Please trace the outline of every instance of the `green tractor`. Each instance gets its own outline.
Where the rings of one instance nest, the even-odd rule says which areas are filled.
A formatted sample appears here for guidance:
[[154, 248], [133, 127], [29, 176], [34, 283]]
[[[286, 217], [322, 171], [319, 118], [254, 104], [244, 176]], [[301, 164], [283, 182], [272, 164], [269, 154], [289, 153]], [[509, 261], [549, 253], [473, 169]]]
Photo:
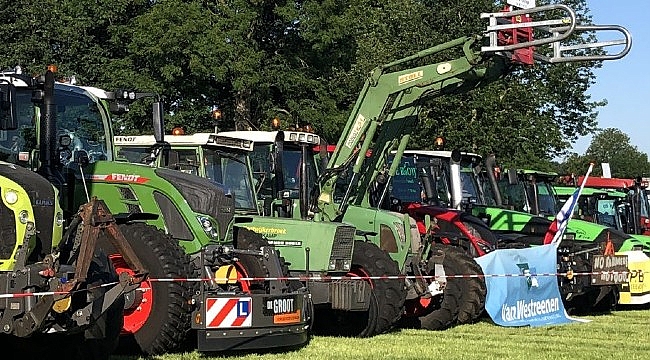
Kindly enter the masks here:
[[[559, 175], [551, 172], [544, 172], [533, 170], [523, 170], [519, 169], [508, 171], [497, 179], [498, 192], [490, 190], [494, 194], [499, 194], [499, 199], [493, 196], [491, 200], [502, 206], [522, 213], [526, 213], [544, 218], [552, 217], [559, 211], [560, 205], [553, 184]], [[650, 252], [650, 238], [641, 234], [632, 234], [628, 235], [615, 226], [607, 226], [578, 218], [574, 218], [569, 223], [567, 231], [575, 235], [575, 239], [579, 241], [586, 241], [598, 243], [608, 240], [613, 241], [617, 251], [626, 251], [634, 249], [638, 249]], [[485, 172], [488, 181], [482, 183], [489, 184], [489, 176], [495, 173], [491, 160]], [[490, 210], [485, 210], [499, 226], [507, 226], [505, 222], [498, 221], [500, 216], [496, 214], [490, 214]], [[522, 226], [532, 228], [531, 223], [526, 223]]]
[[[471, 214], [482, 221], [496, 237], [500, 248], [524, 247], [541, 245], [552, 221], [550, 217], [536, 216], [504, 206], [498, 206], [501, 202], [501, 192], [499, 187], [494, 188], [486, 178], [482, 158], [479, 154], [443, 151], [407, 150], [400, 166], [412, 166], [415, 170], [410, 174], [401, 174], [395, 178], [402, 186], [398, 191], [391, 190], [391, 195], [398, 199], [401, 207], [422, 223], [425, 213], [438, 218], [438, 227], [445, 218], [454, 225], [453, 229], [462, 232], [467, 239], [478, 237], [474, 242], [489, 238], [482, 227], [475, 223], [467, 227], [467, 220], [453, 223], [453, 211], [460, 211], [460, 220], [466, 214]], [[580, 220], [572, 219], [558, 251], [558, 271], [563, 273], [591, 271], [593, 259], [601, 255], [607, 238], [614, 239], [619, 235], [623, 239], [629, 239], [625, 246], [630, 247], [638, 242], [634, 239], [613, 229], [605, 229], [599, 224], [597, 234], [603, 232], [604, 240], [576, 238], [575, 228], [589, 228], [596, 224], [581, 224]], [[566, 307], [577, 312], [588, 312], [594, 309], [608, 309], [615, 304], [618, 283], [610, 283], [593, 286], [589, 276], [575, 277], [559, 277], [561, 291]], [[409, 189], [413, 192], [422, 190], [422, 199], [405, 196]], [[492, 156], [488, 158], [487, 164], [494, 160]], [[472, 256], [483, 255], [475, 251]], [[625, 249], [618, 244], [617, 249]], [[443, 211], [439, 208], [453, 210]], [[546, 193], [549, 189], [540, 191]], [[543, 183], [536, 183], [541, 187]]]
[[[588, 177], [581, 198], [586, 219], [598, 223], [611, 223], [611, 226], [630, 234], [650, 236], [650, 203], [646, 195], [646, 186], [638, 179], [607, 178], [599, 177]], [[554, 186], [559, 201], [566, 199], [566, 193], [574, 187]], [[573, 181], [581, 183], [583, 178], [579, 177]]]
[[[412, 132], [416, 130], [420, 111], [428, 98], [466, 92], [501, 78], [522, 62], [529, 64], [535, 59], [552, 63], [619, 59], [630, 51], [630, 35], [624, 28], [617, 26], [577, 26], [574, 11], [562, 4], [481, 15], [490, 22], [486, 31], [478, 36], [459, 38], [375, 68], [368, 77], [331, 156], [321, 156], [326, 161], [313, 184], [304, 168], [310, 161], [308, 138], [314, 134], [298, 133], [278, 144], [259, 144], [261, 153], [270, 154], [271, 171], [266, 177], [272, 186], [262, 196], [269, 196], [270, 207], [264, 206], [274, 216], [304, 216], [315, 221], [343, 221], [354, 225], [360, 231], [358, 237], [376, 244], [400, 264], [400, 269], [408, 280], [407, 313], [423, 328], [436, 329], [474, 320], [482, 313], [481, 304], [485, 295], [484, 286], [452, 277], [445, 279], [445, 274], [477, 275], [480, 270], [466, 252], [451, 246], [442, 246], [438, 240], [440, 234], [428, 233], [422, 238], [415, 221], [406, 214], [385, 210], [385, 203], [389, 201], [389, 186], [396, 173]], [[587, 44], [570, 47], [554, 46], [552, 56], [537, 55], [532, 48], [545, 44], [558, 44], [575, 32], [613, 30], [623, 33], [625, 47], [620, 53], [595, 56], [572, 56], [571, 51], [602, 45]], [[528, 22], [524, 32], [512, 31], [525, 26], [513, 22], [527, 15], [548, 15], [552, 10], [566, 13], [566, 18]], [[439, 59], [448, 50], [462, 52], [463, 56], [447, 61], [433, 62], [429, 59], [435, 56]], [[283, 158], [293, 142], [291, 150], [299, 159], [291, 166]], [[241, 132], [229, 135], [258, 142], [252, 133]], [[549, 36], [532, 40], [533, 28]], [[506, 44], [501, 40], [514, 37], [516, 41]], [[497, 244], [483, 244], [489, 252]], [[488, 44], [480, 46], [485, 37]], [[391, 155], [394, 159], [390, 165], [388, 160]]]
[[[374, 244], [354, 240], [355, 228], [346, 224], [323, 222], [313, 222], [292, 216], [274, 218], [258, 216], [265, 211], [295, 212], [298, 216], [300, 209], [294, 209], [288, 194], [284, 202], [273, 205], [264, 196], [258, 205], [257, 195], [265, 191], [267, 182], [278, 180], [265, 177], [266, 173], [255, 172], [254, 178], [251, 169], [251, 163], [259, 170], [259, 145], [256, 141], [230, 137], [225, 134], [196, 133], [191, 135], [178, 135], [166, 137], [167, 154], [151, 158], [151, 149], [158, 144], [153, 136], [115, 136], [118, 156], [133, 162], [142, 162], [163, 168], [169, 168], [205, 178], [223, 185], [234, 193], [236, 220], [242, 226], [265, 235], [269, 243], [280, 249], [284, 257], [290, 259], [289, 270], [291, 276], [308, 276], [315, 280], [331, 278], [330, 281], [309, 281], [309, 288], [316, 311], [314, 329], [317, 333], [353, 336], [371, 336], [388, 330], [400, 316], [404, 298], [403, 281], [397, 279], [377, 280], [341, 278], [345, 276], [374, 277], [398, 275], [397, 265]], [[277, 135], [281, 138], [298, 136], [298, 132], [272, 133], [274, 142]], [[291, 189], [283, 187], [283, 191], [291, 193]], [[315, 135], [309, 134], [310, 144]], [[290, 160], [290, 154], [284, 158]]]
[[[26, 358], [85, 359], [107, 359], [116, 347], [123, 321], [121, 314], [126, 294], [134, 292], [147, 275], [147, 271], [121, 233], [115, 218], [109, 212], [104, 202], [93, 197], [76, 209], [66, 224], [60, 202], [60, 189], [48, 178], [51, 173], [45, 162], [35, 172], [5, 161], [0, 161], [0, 305], [0, 345], [5, 353]], [[3, 81], [0, 85], [0, 135], [5, 139], [18, 128], [18, 118], [22, 110], [19, 105], [20, 96], [13, 82]], [[54, 91], [54, 75], [50, 72], [38, 79], [24, 78], [34, 90], [28, 98], [34, 97], [41, 107], [40, 121], [56, 121], [51, 96]], [[130, 274], [118, 274], [107, 256], [97, 244], [102, 241], [111, 241], [116, 251], [133, 270]], [[3, 146], [2, 150], [14, 150]]]
[[[108, 92], [95, 88], [56, 83], [47, 99], [35, 98], [35, 101], [47, 102], [48, 106], [35, 106], [32, 100], [32, 82], [29, 77], [14, 72], [1, 74], [14, 88], [17, 120], [16, 129], [5, 132], [0, 154], [2, 159], [32, 170], [38, 169], [61, 193], [62, 221], [69, 227], [80, 205], [95, 197], [104, 199], [104, 204], [117, 220], [117, 226], [151, 276], [139, 288], [126, 293], [120, 350], [143, 352], [150, 355], [183, 350], [191, 328], [196, 328], [200, 351], [236, 350], [294, 346], [306, 343], [309, 339], [311, 317], [309, 295], [306, 289], [288, 284], [281, 257], [261, 236], [236, 223], [234, 216], [234, 198], [225, 189], [208, 180], [168, 169], [162, 169], [116, 161], [111, 123], [111, 113], [125, 112], [132, 101], [156, 95], [126, 91]], [[101, 237], [97, 243], [109, 256], [118, 273], [132, 274], [136, 269], [118, 252], [114, 243]], [[283, 323], [275, 323], [266, 306], [277, 301], [292, 301], [291, 313], [301, 315]], [[153, 109], [154, 128], [159, 140], [163, 141], [162, 103], [155, 98]], [[218, 309], [227, 309], [225, 322], [212, 321]], [[227, 281], [217, 278], [225, 272]], [[34, 114], [41, 114], [35, 123]], [[277, 280], [250, 280], [267, 278]]]
[[[629, 234], [629, 222], [633, 217], [629, 217], [630, 211], [630, 207], [625, 204], [626, 193], [622, 192], [602, 189], [584, 188], [574, 211], [574, 217], [585, 221], [594, 222], [601, 225], [618, 229]], [[554, 185], [553, 189], [557, 197], [558, 202], [558, 206], [563, 205], [566, 201], [574, 192], [576, 188], [569, 186]]]

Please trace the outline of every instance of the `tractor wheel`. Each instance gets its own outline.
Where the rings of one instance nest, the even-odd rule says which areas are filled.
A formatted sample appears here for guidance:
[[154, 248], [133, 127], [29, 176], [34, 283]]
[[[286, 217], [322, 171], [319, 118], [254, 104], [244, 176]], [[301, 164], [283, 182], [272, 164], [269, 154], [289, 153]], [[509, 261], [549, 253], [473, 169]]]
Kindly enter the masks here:
[[[459, 311], [457, 320], [457, 324], [466, 324], [475, 322], [481, 317], [485, 310], [485, 304], [487, 292], [486, 283], [484, 277], [472, 277], [470, 278], [464, 278], [460, 279], [462, 288], [461, 297], [459, 303]], [[457, 262], [459, 268], [462, 274], [471, 275], [483, 275], [483, 271], [476, 261], [461, 249], [447, 246], [445, 256], [452, 256], [453, 260]]]
[[[333, 310], [334, 314], [326, 319], [321, 320], [316, 315], [316, 322], [323, 324], [323, 331], [328, 334], [335, 335], [366, 337], [373, 336], [388, 331], [399, 319], [402, 313], [406, 294], [403, 280], [394, 279], [388, 280], [384, 279], [378, 280], [368, 280], [372, 287], [369, 310], [365, 312], [361, 311], [345, 311]], [[351, 269], [349, 275], [374, 277], [381, 276], [394, 276], [399, 274], [399, 269], [397, 263], [389, 257], [389, 255], [373, 243], [361, 241], [355, 241]]]
[[[256, 278], [277, 276], [290, 277], [289, 266], [284, 257], [280, 256], [280, 251], [276, 250], [278, 254], [282, 274], [271, 274], [265, 265], [260, 256], [243, 254], [238, 256], [239, 262], [236, 267], [243, 277], [252, 277]], [[235, 246], [237, 249], [258, 251], [263, 247], [271, 246], [267, 240], [261, 235], [245, 228], [236, 227], [236, 242]], [[249, 281], [241, 285], [253, 293], [266, 293], [265, 281]], [[303, 283], [297, 280], [289, 280], [287, 283], [287, 292], [294, 292], [304, 287]], [[314, 317], [313, 303], [304, 304], [304, 310], [313, 321]], [[287, 348], [284, 350], [296, 350], [308, 344], [311, 340], [311, 332], [310, 335], [305, 343]]]
[[[464, 288], [463, 284], [464, 278], [446, 278], [447, 282], [442, 295], [437, 298], [438, 302], [428, 305], [434, 309], [426, 314], [419, 317], [420, 328], [432, 330], [444, 330], [454, 325], [458, 318], [462, 301]], [[443, 267], [445, 271], [445, 275], [455, 275], [462, 274], [462, 268], [459, 262], [455, 258], [456, 252], [451, 250], [453, 248], [449, 245], [433, 244], [431, 249], [431, 253], [435, 253], [440, 252], [444, 253]], [[433, 264], [431, 261], [426, 270], [426, 274], [434, 274]]]
[[[261, 235], [245, 228], [236, 227], [236, 248], [244, 250], [253, 250], [258, 251], [263, 247], [270, 246], [267, 240]], [[239, 255], [239, 262], [249, 277], [268, 277], [272, 275], [268, 270], [259, 256], [249, 255]], [[283, 277], [287, 277], [290, 275], [289, 266], [284, 257], [278, 256], [281, 268]], [[294, 280], [287, 281], [290, 293], [295, 291], [305, 286], [300, 281]], [[253, 292], [264, 290], [264, 281], [254, 281], [249, 283], [250, 290]], [[276, 250], [279, 255], [280, 251]]]
[[[162, 282], [144, 281], [138, 290], [125, 295], [124, 324], [120, 340], [119, 353], [141, 352], [150, 355], [167, 353], [181, 350], [190, 330], [191, 307], [188, 302], [196, 285], [190, 282]], [[143, 223], [119, 224], [120, 230], [135, 252], [140, 261], [148, 272], [151, 279], [189, 278], [199, 277], [189, 257], [172, 237], [152, 226]], [[98, 243], [108, 253], [118, 273], [125, 272], [133, 273], [105, 236], [101, 236]]]
[[[240, 269], [238, 271], [243, 272], [242, 276], [249, 277], [269, 277], [270, 275], [264, 263], [259, 256], [243, 254], [238, 256]], [[236, 241], [235, 248], [243, 250], [253, 250], [258, 251], [265, 246], [269, 246], [268, 242], [259, 234], [245, 228], [236, 228]], [[248, 289], [252, 292], [262, 293], [266, 291], [264, 281], [249, 281], [247, 285]]]
[[[108, 359], [118, 346], [120, 333], [123, 325], [123, 317], [124, 297], [122, 296], [114, 303], [109, 308], [97, 321], [95, 325], [85, 332], [103, 334], [103, 337], [95, 339], [81, 339], [72, 343], [73, 350], [70, 355], [65, 357], [66, 359], [77, 360], [89, 359], [90, 360], [101, 360]], [[96, 287], [102, 284], [118, 281], [118, 277], [115, 269], [108, 257], [100, 251], [94, 258], [89, 269], [88, 281], [89, 287]], [[108, 288], [99, 288], [90, 291], [92, 293], [105, 292]]]

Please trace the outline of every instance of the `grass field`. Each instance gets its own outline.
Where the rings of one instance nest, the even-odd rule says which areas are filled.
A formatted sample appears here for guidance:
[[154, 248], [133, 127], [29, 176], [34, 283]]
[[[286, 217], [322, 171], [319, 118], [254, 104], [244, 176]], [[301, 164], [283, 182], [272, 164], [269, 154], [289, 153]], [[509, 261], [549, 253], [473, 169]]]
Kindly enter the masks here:
[[[161, 360], [219, 359], [281, 360], [372, 359], [376, 360], [391, 359], [532, 359], [650, 359], [650, 310], [616, 311], [607, 315], [584, 317], [592, 322], [537, 328], [510, 328], [498, 327], [487, 321], [461, 326], [441, 332], [432, 332], [421, 330], [401, 330], [367, 339], [338, 338], [328, 337], [314, 337], [310, 344], [300, 350], [281, 354], [252, 354], [236, 356], [211, 355], [207, 356], [197, 353], [166, 355], [153, 358]], [[114, 360], [134, 360], [138, 357], [114, 356]]]

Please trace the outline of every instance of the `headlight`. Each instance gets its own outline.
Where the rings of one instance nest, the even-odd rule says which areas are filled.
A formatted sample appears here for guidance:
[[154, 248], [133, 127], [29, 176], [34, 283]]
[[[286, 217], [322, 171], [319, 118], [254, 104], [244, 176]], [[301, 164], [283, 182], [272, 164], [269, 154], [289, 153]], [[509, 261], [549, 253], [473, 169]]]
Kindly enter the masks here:
[[58, 226], [62, 226], [64, 221], [63, 218], [63, 214], [60, 212], [58, 212], [55, 217], [56, 225]]
[[27, 211], [26, 210], [22, 210], [19, 214], [19, 220], [22, 224], [26, 224], [29, 220], [29, 215]]
[[9, 190], [5, 192], [5, 200], [7, 203], [11, 205], [15, 204], [18, 200], [18, 195], [15, 191], [11, 190]]
[[219, 234], [218, 233], [214, 227], [212, 222], [209, 218], [202, 216], [197, 216], [197, 220], [198, 220], [205, 233], [209, 236], [214, 239], [218, 239], [219, 238]]
[[329, 260], [328, 269], [331, 270], [335, 270], [336, 268], [336, 261], [335, 259], [331, 259]]
[[350, 270], [351, 266], [351, 260], [347, 259], [343, 261], [344, 266], [344, 270]]

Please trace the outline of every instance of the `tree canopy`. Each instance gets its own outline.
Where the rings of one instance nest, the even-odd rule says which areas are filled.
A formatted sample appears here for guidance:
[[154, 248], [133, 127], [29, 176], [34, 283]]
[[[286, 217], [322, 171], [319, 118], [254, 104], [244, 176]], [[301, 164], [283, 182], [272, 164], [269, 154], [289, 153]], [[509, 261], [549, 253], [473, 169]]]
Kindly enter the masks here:
[[[281, 114], [286, 125], [307, 122], [332, 143], [338, 138], [367, 75], [372, 68], [401, 58], [420, 50], [458, 37], [481, 33], [487, 23], [479, 18], [481, 12], [497, 11], [503, 5], [487, 0], [317, 0], [222, 0], [218, 1], [176, 0], [145, 1], [141, 0], [47, 0], [7, 3], [3, 11], [0, 33], [6, 44], [0, 63], [4, 68], [20, 65], [30, 73], [40, 72], [47, 64], [56, 63], [64, 75], [75, 75], [82, 84], [110, 89], [127, 88], [158, 92], [166, 99], [168, 128], [182, 125], [188, 132], [212, 130], [215, 124], [210, 115], [210, 109], [219, 108], [223, 114], [222, 130], [231, 127], [265, 129], [274, 115]], [[539, 65], [516, 72], [489, 86], [463, 94], [436, 98], [426, 104], [418, 133], [414, 134], [411, 147], [428, 148], [436, 135], [446, 136], [450, 147], [482, 153], [493, 152], [507, 165], [548, 167], [552, 158], [566, 152], [577, 137], [596, 131], [597, 108], [606, 102], [592, 100], [586, 90], [596, 81], [593, 71], [601, 63]], [[121, 124], [122, 132], [132, 134], [151, 130], [143, 109], [137, 109]], [[586, 0], [571, 0], [570, 4], [584, 21], [590, 21]]]
[[588, 167], [589, 163], [594, 163], [595, 165], [593, 172], [593, 176], [602, 176], [602, 170], [601, 163], [609, 163], [612, 177], [627, 178], [645, 177], [650, 176], [650, 164], [648, 161], [648, 155], [638, 150], [638, 148], [630, 143], [630, 137], [619, 129], [611, 128], [607, 128], [597, 133], [592, 140], [584, 155], [572, 154], [568, 157], [562, 169], [563, 172], [579, 174], [584, 173]]

